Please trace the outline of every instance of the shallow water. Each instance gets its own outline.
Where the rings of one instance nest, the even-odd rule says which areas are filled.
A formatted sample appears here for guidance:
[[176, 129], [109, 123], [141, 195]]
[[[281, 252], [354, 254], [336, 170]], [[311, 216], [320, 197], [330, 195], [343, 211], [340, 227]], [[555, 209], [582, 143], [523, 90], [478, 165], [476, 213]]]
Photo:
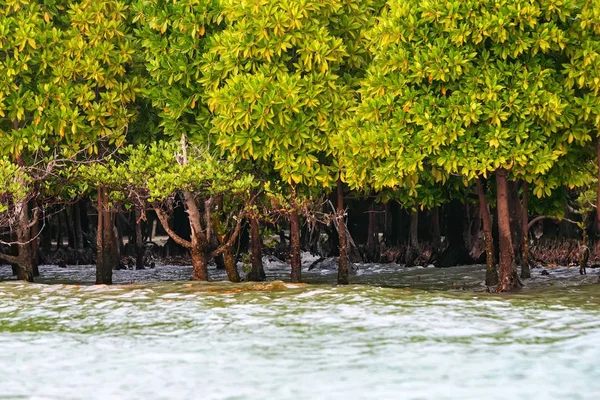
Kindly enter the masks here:
[[[136, 282], [112, 287], [85, 285], [94, 279], [92, 267], [42, 267], [43, 282], [72, 282], [67, 284], [28, 284], [14, 281], [0, 282], [0, 398], [71, 399], [488, 399], [600, 399], [600, 284], [569, 285], [564, 282], [587, 283], [597, 278], [594, 272], [580, 279], [571, 269], [553, 269], [554, 281], [534, 270], [533, 289], [510, 295], [498, 295], [481, 292], [481, 267], [466, 267], [444, 270], [430, 268], [406, 270], [393, 266], [362, 266], [350, 287], [331, 286], [334, 275], [329, 270], [304, 272], [309, 285], [293, 285], [276, 282], [263, 284], [193, 283], [184, 280], [189, 276], [189, 268], [163, 266], [149, 271], [115, 271], [116, 282]], [[275, 266], [267, 271], [274, 279], [283, 272]], [[0, 280], [11, 275], [6, 267], [0, 267]], [[152, 282], [165, 278], [180, 279], [172, 282]], [[469, 290], [449, 290], [452, 286]], [[222, 273], [211, 271], [216, 279]]]

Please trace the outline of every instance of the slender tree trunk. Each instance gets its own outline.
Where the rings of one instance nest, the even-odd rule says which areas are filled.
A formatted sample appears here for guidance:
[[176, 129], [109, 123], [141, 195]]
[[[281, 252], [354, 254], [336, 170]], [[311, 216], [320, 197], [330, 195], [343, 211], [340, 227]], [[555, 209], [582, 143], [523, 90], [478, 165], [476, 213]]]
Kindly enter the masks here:
[[349, 283], [349, 277], [347, 247], [347, 242], [345, 225], [344, 220], [344, 209], [343, 186], [341, 179], [338, 179], [337, 184], [337, 212], [338, 226], [339, 248], [339, 255], [338, 276], [337, 283], [345, 285]]
[[[97, 189], [97, 230], [96, 245], [97, 249], [96, 262], [97, 263], [96, 270], [96, 284], [105, 281], [105, 274], [103, 270], [103, 240], [104, 236], [103, 232], [104, 222], [103, 223], [104, 216], [103, 191], [99, 186]], [[110, 279], [112, 279], [112, 270], [111, 275]], [[60, 224], [60, 218], [59, 220], [59, 226]]]
[[301, 281], [301, 265], [300, 242], [300, 224], [298, 212], [299, 211], [295, 210], [290, 213], [289, 217], [290, 223], [290, 247], [291, 269], [291, 282], [296, 283]]
[[596, 231], [600, 236], [600, 136], [597, 141], [598, 173], [597, 199], [596, 200]]
[[441, 247], [441, 234], [439, 216], [439, 207], [434, 207], [431, 212], [432, 224], [432, 243], [433, 251], [437, 253]]
[[378, 236], [376, 220], [375, 207], [375, 201], [371, 201], [370, 208], [368, 214], [368, 225], [367, 248], [367, 252], [369, 261], [374, 262], [379, 261], [377, 260], [378, 252]]
[[193, 270], [193, 280], [205, 281], [209, 281], [208, 274], [208, 263], [206, 251], [193, 240], [192, 247], [190, 250], [192, 262]]
[[419, 254], [418, 233], [418, 222], [419, 218], [418, 205], [416, 205], [417, 209], [416, 209], [410, 213], [410, 218], [408, 240], [408, 245], [406, 249], [405, 262], [406, 267], [413, 267], [417, 258]]
[[42, 231], [40, 237], [40, 245], [43, 252], [49, 252], [51, 249], [51, 240], [52, 242], [51, 230], [50, 219], [46, 216], [43, 223], [47, 226]]
[[116, 248], [116, 240], [114, 230], [114, 213], [108, 210], [108, 195], [105, 189], [99, 187], [97, 204], [98, 214], [97, 252], [96, 279], [96, 284], [112, 284], [112, 270], [119, 265], [118, 252]]
[[588, 221], [587, 213], [583, 213], [583, 223], [582, 242], [578, 250], [578, 260], [580, 268], [579, 271], [581, 275], [587, 274], [587, 267], [589, 259], [590, 251], [589, 247], [587, 245], [588, 240], [587, 229], [587, 219]]
[[519, 283], [515, 264], [510, 222], [508, 182], [508, 172], [503, 168], [496, 170], [497, 188], [497, 203], [500, 257], [499, 258], [499, 284], [498, 291], [500, 292], [512, 290], [517, 287]]
[[237, 267], [237, 258], [233, 249], [231, 246], [228, 246], [224, 249], [223, 254], [224, 264], [225, 268], [229, 281], [234, 282], [240, 282], [240, 278]]
[[34, 277], [40, 277], [39, 267], [40, 259], [39, 255], [40, 239], [41, 234], [40, 229], [40, 221], [38, 218], [33, 224], [30, 235], [31, 240], [30, 244], [31, 256], [33, 264], [33, 273]]
[[498, 273], [496, 267], [494, 256], [494, 248], [492, 232], [492, 224], [491, 217], [485, 196], [482, 183], [480, 178], [478, 178], [477, 183], [480, 210], [480, 214], [483, 226], [484, 239], [486, 250], [486, 286], [494, 286], [498, 284]]
[[384, 242], [389, 246], [391, 242], [392, 235], [393, 229], [393, 224], [392, 217], [391, 206], [390, 202], [385, 203], [384, 220]]
[[22, 201], [16, 206], [18, 207], [17, 212], [19, 217], [19, 221], [17, 227], [17, 247], [18, 249], [17, 264], [19, 268], [17, 276], [20, 280], [31, 282], [34, 280], [34, 261], [32, 252], [30, 228], [28, 226], [30, 222], [29, 215], [29, 205], [27, 201]]
[[[208, 281], [208, 269], [207, 250], [209, 243], [202, 227], [202, 215], [193, 195], [189, 190], [185, 190], [183, 193], [186, 209], [189, 219], [191, 230], [191, 246], [190, 250], [192, 259], [193, 269], [193, 280], [197, 280]], [[206, 224], [210, 224], [209, 220]]]
[[250, 220], [251, 246], [251, 256], [252, 268], [250, 273], [248, 276], [248, 281], [262, 281], [266, 279], [265, 273], [262, 260], [262, 242], [260, 233], [260, 229], [258, 219], [252, 217]]
[[68, 245], [69, 248], [74, 249], [76, 248], [76, 235], [74, 227], [74, 223], [73, 206], [66, 206], [64, 212], [64, 216], [66, 224], [67, 229]]
[[30, 282], [34, 282], [34, 265], [30, 247], [29, 245], [23, 245], [19, 244], [18, 267], [19, 267], [17, 276], [19, 280]]
[[73, 218], [74, 222], [75, 244], [75, 248], [78, 250], [82, 250], [84, 246], [83, 235], [81, 220], [81, 208], [79, 203], [75, 203], [72, 207]]
[[419, 213], [417, 208], [416, 210], [411, 213], [410, 226], [409, 230], [410, 228], [409, 247], [410, 247], [414, 249], [418, 249], [419, 246], [418, 241], [418, 231]]
[[56, 241], [57, 247], [56, 245], [56, 250], [58, 250], [62, 247], [63, 241], [63, 237], [62, 220], [61, 216], [62, 212], [58, 212], [56, 216]]
[[520, 264], [521, 260], [522, 250], [521, 246], [522, 244], [522, 221], [521, 223], [522, 216], [521, 199], [519, 195], [519, 191], [518, 182], [514, 181], [515, 182], [510, 181], [508, 184], [509, 210], [511, 225], [511, 238], [513, 246], [515, 265]]
[[523, 185], [522, 210], [522, 216], [521, 220], [522, 226], [522, 244], [521, 248], [522, 252], [521, 259], [521, 278], [525, 279], [527, 278], [531, 278], [529, 263], [529, 253], [528, 226], [528, 207], [529, 183], [525, 181]]
[[135, 238], [136, 260], [136, 269], [140, 270], [145, 269], [144, 264], [144, 249], [143, 244], [141, 214], [140, 210], [136, 207], [134, 211], [135, 225]]

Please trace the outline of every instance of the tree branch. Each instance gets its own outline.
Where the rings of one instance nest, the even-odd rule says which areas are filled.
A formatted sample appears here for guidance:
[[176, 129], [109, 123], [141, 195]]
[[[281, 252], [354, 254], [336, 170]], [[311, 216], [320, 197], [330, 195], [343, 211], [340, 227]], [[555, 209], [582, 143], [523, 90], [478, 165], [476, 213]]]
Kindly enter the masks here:
[[538, 222], [545, 219], [552, 219], [558, 222], [565, 221], [576, 225], [580, 224], [578, 222], [565, 218], [559, 219], [558, 217], [548, 216], [538, 216], [531, 220], [528, 225], [528, 229], [530, 229]]
[[18, 264], [19, 259], [18, 258], [18, 257], [6, 254], [0, 252], [0, 260], [3, 260], [11, 264]]
[[239, 215], [237, 219], [237, 223], [235, 228], [233, 232], [230, 236], [227, 242], [224, 243], [211, 253], [211, 257], [213, 257], [217, 256], [221, 254], [228, 248], [232, 246], [239, 235], [241, 231], [242, 223], [243, 220], [242, 215]]
[[192, 249], [192, 245], [191, 241], [185, 240], [178, 235], [173, 231], [169, 225], [168, 218], [162, 209], [154, 205], [154, 209], [158, 217], [161, 224], [169, 236], [178, 244], [188, 249]]

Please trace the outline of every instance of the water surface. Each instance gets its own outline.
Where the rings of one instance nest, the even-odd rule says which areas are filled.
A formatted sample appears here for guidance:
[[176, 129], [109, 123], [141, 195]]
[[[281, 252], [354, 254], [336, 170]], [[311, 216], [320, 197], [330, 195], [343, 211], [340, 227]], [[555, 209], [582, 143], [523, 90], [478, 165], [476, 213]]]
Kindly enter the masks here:
[[[341, 288], [331, 285], [333, 275], [325, 271], [305, 271], [310, 285], [291, 285], [276, 281], [264, 284], [192, 283], [184, 280], [190, 269], [164, 266], [153, 271], [116, 271], [116, 281], [133, 283], [109, 287], [84, 284], [94, 280], [92, 267], [42, 268], [45, 283], [0, 282], [0, 398], [71, 399], [501, 399], [600, 399], [600, 285], [591, 284], [575, 286], [548, 283], [520, 293], [500, 296], [471, 290], [480, 288], [481, 268], [465, 267], [449, 270], [429, 269], [402, 271], [373, 266], [363, 269], [353, 280], [360, 283]], [[153, 282], [154, 277], [181, 279], [173, 282]], [[0, 268], [0, 277], [10, 275], [5, 266]], [[392, 282], [392, 287], [381, 287], [381, 282]], [[47, 284], [59, 280], [70, 283]]]

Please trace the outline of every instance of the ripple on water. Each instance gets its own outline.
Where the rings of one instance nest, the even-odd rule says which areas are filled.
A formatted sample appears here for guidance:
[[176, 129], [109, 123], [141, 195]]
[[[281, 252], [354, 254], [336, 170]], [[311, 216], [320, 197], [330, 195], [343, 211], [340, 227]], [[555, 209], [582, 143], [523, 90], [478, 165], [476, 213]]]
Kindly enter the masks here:
[[485, 293], [424, 291], [354, 285], [349, 287], [272, 285], [191, 284], [187, 282], [152, 283], [117, 286], [42, 285], [8, 282], [0, 284], [0, 397], [91, 399], [121, 398], [284, 399], [600, 399], [600, 316], [596, 286], [552, 289], [500, 296]]

